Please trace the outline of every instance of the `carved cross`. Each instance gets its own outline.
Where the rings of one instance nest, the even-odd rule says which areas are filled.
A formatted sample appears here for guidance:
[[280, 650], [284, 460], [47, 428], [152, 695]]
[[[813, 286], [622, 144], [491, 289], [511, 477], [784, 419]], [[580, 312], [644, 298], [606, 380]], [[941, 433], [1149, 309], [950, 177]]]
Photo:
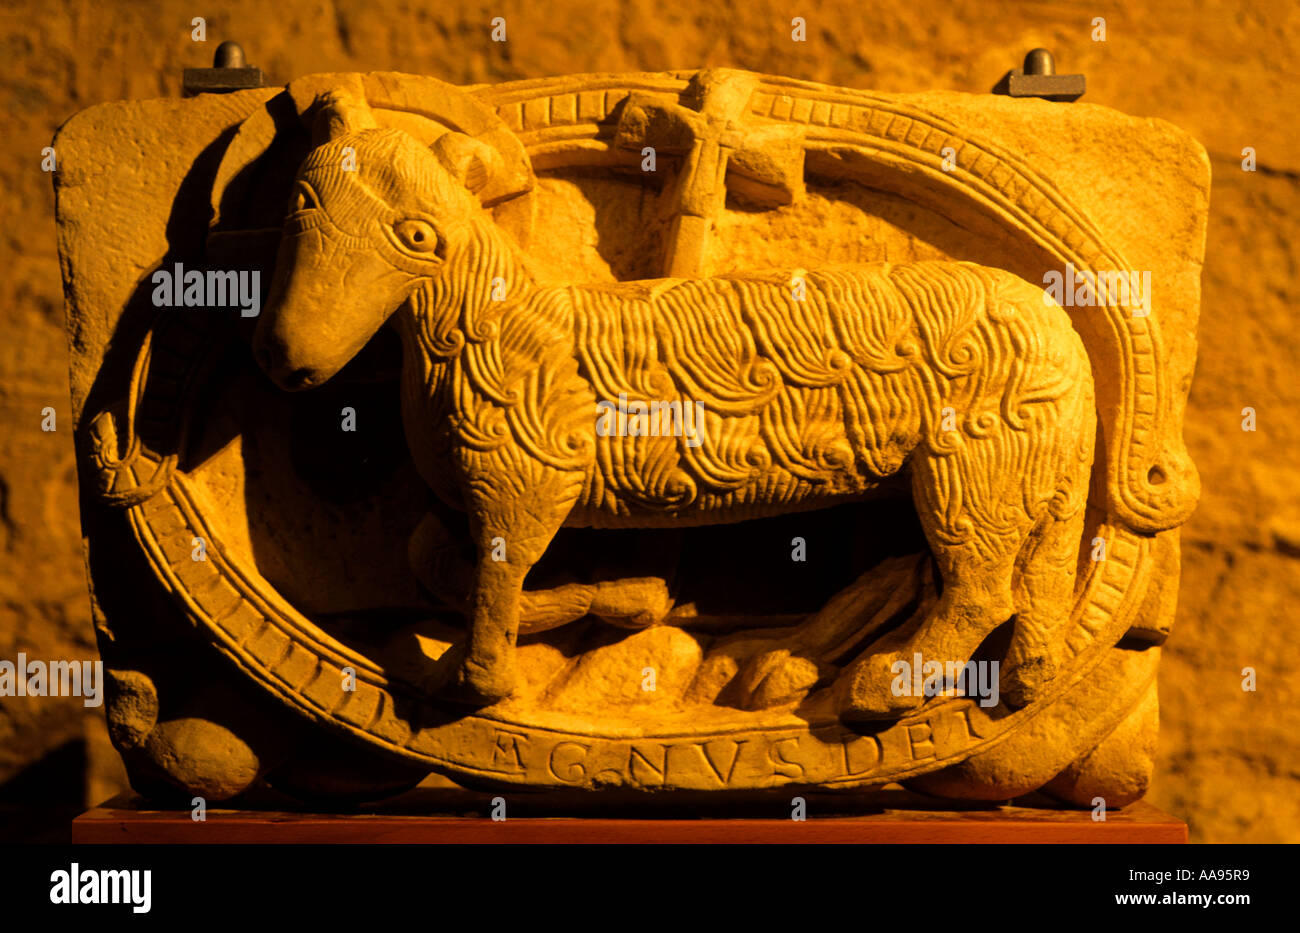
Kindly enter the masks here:
[[627, 100], [616, 131], [615, 146], [633, 152], [639, 164], [643, 147], [652, 147], [655, 152], [683, 158], [676, 182], [673, 226], [666, 259], [666, 275], [673, 277], [701, 276], [714, 219], [724, 210], [728, 189], [760, 204], [773, 207], [789, 204], [803, 193], [803, 128], [784, 124], [753, 124], [743, 119], [756, 79], [752, 75], [724, 70], [704, 71], [686, 92], [688, 101], [693, 95], [699, 106], [694, 109], [643, 93], [633, 93]]

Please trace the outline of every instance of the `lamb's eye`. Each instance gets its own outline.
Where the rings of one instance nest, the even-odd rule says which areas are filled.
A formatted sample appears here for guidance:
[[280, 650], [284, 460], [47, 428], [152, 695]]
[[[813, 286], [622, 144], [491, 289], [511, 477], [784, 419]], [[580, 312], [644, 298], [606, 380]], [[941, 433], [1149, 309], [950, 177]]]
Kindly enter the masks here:
[[398, 222], [394, 227], [394, 232], [399, 243], [410, 251], [420, 253], [432, 253], [436, 251], [438, 244], [437, 234], [431, 224], [421, 220], [410, 219]]

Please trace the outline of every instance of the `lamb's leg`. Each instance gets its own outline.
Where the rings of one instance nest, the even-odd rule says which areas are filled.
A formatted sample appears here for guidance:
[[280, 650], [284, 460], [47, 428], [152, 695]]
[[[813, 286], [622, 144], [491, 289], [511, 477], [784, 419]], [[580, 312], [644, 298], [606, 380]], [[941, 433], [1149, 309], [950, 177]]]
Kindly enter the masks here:
[[[675, 608], [667, 575], [604, 579], [591, 583], [568, 582], [540, 589], [526, 589], [521, 593], [519, 633], [524, 635], [555, 629], [591, 615], [600, 618], [611, 625], [636, 630], [660, 623]], [[471, 553], [462, 554], [458, 539], [434, 514], [427, 514], [412, 534], [408, 546], [411, 571], [437, 606], [468, 613], [470, 599], [475, 587], [477, 562]]]
[[[913, 468], [912, 485], [918, 512], [942, 579], [943, 591], [939, 601], [915, 629], [893, 632], [871, 648], [871, 652], [853, 663], [838, 682], [840, 714], [848, 719], [894, 718], [919, 707], [927, 697], [917, 696], [910, 673], [920, 657], [921, 663], [938, 662], [946, 673], [952, 665], [964, 665], [991, 631], [1015, 614], [1011, 582], [1017, 556], [1034, 520], [1023, 511], [1020, 481], [1013, 471], [989, 471], [972, 450], [951, 455], [919, 457]], [[974, 516], [998, 516], [1004, 524], [995, 530], [984, 527]], [[981, 467], [986, 469], [983, 483], [972, 480]], [[907, 689], [895, 690], [900, 683]]]
[[1094, 438], [1092, 396], [1088, 391], [1082, 404], [1084, 422], [1076, 431], [1075, 449], [1066, 451], [1062, 476], [1056, 493], [1020, 555], [1022, 592], [1017, 594], [1017, 623], [1002, 673], [1003, 693], [1011, 707], [1022, 707], [1048, 696], [1066, 655], [1066, 639], [1076, 583], [1078, 558], [1085, 527], [1086, 500]]
[[493, 471], [491, 478], [469, 483], [470, 525], [477, 552], [469, 634], [465, 644], [453, 647], [439, 663], [445, 674], [444, 697], [478, 705], [491, 704], [512, 694], [516, 680], [515, 650], [523, 584], [530, 569], [543, 555], [574, 505], [582, 477], [556, 471], [500, 471]]

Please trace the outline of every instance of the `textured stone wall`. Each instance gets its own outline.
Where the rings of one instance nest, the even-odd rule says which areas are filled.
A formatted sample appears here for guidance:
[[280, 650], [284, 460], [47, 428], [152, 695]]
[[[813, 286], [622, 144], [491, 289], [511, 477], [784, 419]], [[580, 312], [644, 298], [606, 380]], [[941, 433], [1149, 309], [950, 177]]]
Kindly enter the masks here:
[[[1300, 656], [1293, 610], [1300, 598], [1300, 425], [1293, 416], [1300, 391], [1300, 346], [1293, 335], [1297, 267], [1300, 158], [1291, 142], [1295, 85], [1287, 63], [1300, 38], [1300, 11], [1286, 0], [1237, 4], [1057, 2], [1014, 6], [983, 0], [924, 5], [868, 0], [700, 3], [680, 0], [435, 3], [382, 0], [121, 3], [43, 0], [9, 4], [0, 14], [0, 103], [6, 122], [0, 169], [0, 595], [0, 658], [95, 656], [82, 562], [68, 406], [65, 341], [50, 178], [40, 170], [41, 152], [62, 120], [88, 105], [111, 99], [178, 96], [182, 68], [207, 65], [219, 40], [237, 38], [273, 84], [316, 71], [402, 70], [466, 84], [576, 72], [732, 66], [881, 91], [957, 90], [981, 94], [1035, 45], [1054, 50], [1060, 72], [1086, 72], [1089, 102], [1174, 123], [1195, 135], [1210, 152], [1214, 174], [1200, 330], [1201, 351], [1187, 417], [1188, 444], [1204, 478], [1205, 498], [1183, 537], [1183, 573], [1178, 620], [1160, 675], [1162, 737], [1152, 801], [1188, 820], [1194, 841], [1300, 841], [1300, 686], [1288, 675]], [[38, 797], [70, 808], [106, 796], [124, 781], [97, 712], [74, 700], [20, 700], [0, 699], [0, 818]], [[489, 41], [489, 22], [505, 16], [508, 42]], [[807, 42], [790, 41], [790, 19], [807, 19]], [[207, 17], [207, 44], [191, 41], [194, 16]], [[1255, 408], [1258, 431], [1242, 431], [1242, 408]], [[1242, 171], [1242, 148], [1257, 151], [1257, 172]], [[56, 409], [57, 430], [41, 431], [43, 408]], [[1242, 690], [1244, 667], [1257, 671], [1258, 690]], [[1093, 41], [1096, 16], [1105, 17], [1106, 41]]]

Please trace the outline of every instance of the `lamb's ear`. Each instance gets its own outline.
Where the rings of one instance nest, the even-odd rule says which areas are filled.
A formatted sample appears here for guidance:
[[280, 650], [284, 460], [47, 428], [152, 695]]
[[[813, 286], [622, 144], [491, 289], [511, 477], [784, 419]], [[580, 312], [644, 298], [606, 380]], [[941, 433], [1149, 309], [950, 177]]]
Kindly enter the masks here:
[[500, 157], [495, 149], [464, 134], [456, 132], [448, 132], [438, 138], [431, 147], [433, 153], [452, 176], [472, 192], [477, 193], [484, 188], [500, 164]]
[[313, 143], [319, 145], [344, 135], [362, 130], [380, 128], [367, 102], [346, 88], [337, 88], [317, 97], [317, 114], [313, 129]]

